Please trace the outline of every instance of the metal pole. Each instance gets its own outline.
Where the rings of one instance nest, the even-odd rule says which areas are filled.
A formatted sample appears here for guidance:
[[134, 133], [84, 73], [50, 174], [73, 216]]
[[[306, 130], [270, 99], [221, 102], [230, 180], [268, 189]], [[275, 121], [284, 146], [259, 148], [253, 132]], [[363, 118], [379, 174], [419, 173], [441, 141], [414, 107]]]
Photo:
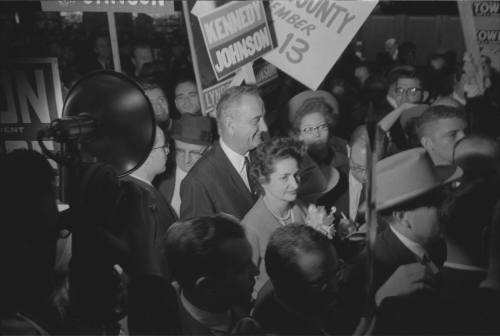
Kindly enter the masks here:
[[114, 12], [110, 11], [107, 11], [108, 24], [109, 28], [110, 40], [112, 51], [114, 67], [114, 71], [121, 72], [121, 67], [119, 51], [117, 33]]

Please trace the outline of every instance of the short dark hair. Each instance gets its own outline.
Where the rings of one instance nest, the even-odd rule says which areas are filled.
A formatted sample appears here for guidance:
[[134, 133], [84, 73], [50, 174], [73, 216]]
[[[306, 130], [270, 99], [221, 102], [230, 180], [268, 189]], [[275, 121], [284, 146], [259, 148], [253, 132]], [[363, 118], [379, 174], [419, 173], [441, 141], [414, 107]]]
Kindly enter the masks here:
[[264, 103], [261, 98], [259, 92], [258, 87], [254, 85], [242, 85], [228, 88], [221, 96], [217, 104], [216, 109], [216, 117], [218, 122], [221, 122], [224, 118], [228, 116], [227, 112], [233, 104], [237, 102], [244, 96], [254, 96], [258, 98], [261, 102], [264, 108]]
[[466, 121], [465, 109], [448, 106], [442, 105], [436, 105], [431, 107], [424, 111], [422, 115], [417, 119], [416, 124], [416, 130], [418, 138], [421, 139], [425, 134], [425, 129], [427, 125], [441, 119], [446, 119], [457, 118]]
[[258, 145], [256, 149], [251, 154], [250, 174], [255, 181], [259, 181], [263, 180], [267, 182], [269, 181], [269, 177], [274, 171], [276, 162], [289, 158], [295, 159], [300, 166], [305, 150], [301, 142], [288, 137], [275, 137], [267, 140]]
[[300, 269], [297, 265], [297, 259], [300, 252], [317, 252], [324, 253], [329, 250], [332, 246], [329, 240], [321, 233], [309, 226], [301, 224], [291, 224], [279, 228], [273, 232], [268, 243], [265, 254], [265, 262], [266, 270], [274, 286], [280, 282], [301, 277]]
[[183, 222], [174, 223], [167, 232], [166, 239], [166, 254], [167, 264], [172, 276], [182, 287], [191, 288], [195, 285], [197, 279], [203, 276], [211, 276], [220, 277], [229, 266], [221, 257], [220, 248], [226, 241], [233, 239], [245, 239], [246, 237], [244, 229], [236, 218], [223, 214], [218, 215], [197, 217]]
[[318, 113], [322, 114], [326, 121], [326, 122], [331, 130], [336, 126], [337, 122], [336, 118], [334, 116], [335, 112], [331, 106], [323, 99], [312, 98], [305, 101], [295, 114], [292, 121], [292, 126], [295, 133], [298, 134], [301, 132], [300, 128], [300, 124], [303, 118], [308, 115], [314, 113]]

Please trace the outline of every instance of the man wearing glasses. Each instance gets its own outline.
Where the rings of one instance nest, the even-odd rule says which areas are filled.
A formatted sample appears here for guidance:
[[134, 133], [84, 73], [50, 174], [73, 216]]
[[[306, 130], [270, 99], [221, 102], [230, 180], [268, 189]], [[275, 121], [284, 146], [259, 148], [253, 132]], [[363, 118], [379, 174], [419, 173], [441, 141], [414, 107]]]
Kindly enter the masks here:
[[164, 179], [159, 184], [159, 189], [178, 215], [180, 214], [181, 201], [180, 194], [180, 186], [182, 181], [194, 165], [210, 147], [213, 141], [214, 135], [212, 123], [209, 117], [197, 116], [189, 114], [183, 114], [179, 120], [174, 121], [170, 135], [174, 139], [175, 145], [175, 169]]
[[161, 128], [157, 126], [154, 144], [148, 157], [140, 167], [127, 176], [122, 179], [124, 180], [131, 181], [141, 188], [147, 191], [148, 197], [148, 203], [151, 214], [154, 218], [155, 231], [154, 239], [155, 247], [158, 246], [170, 225], [176, 221], [177, 217], [174, 211], [167, 201], [157, 189], [153, 186], [152, 182], [155, 177], [166, 170], [167, 157], [170, 151], [168, 140]]
[[387, 100], [390, 104], [391, 108], [379, 124], [384, 131], [386, 131], [391, 142], [392, 152], [397, 152], [411, 148], [400, 122], [400, 116], [408, 109], [413, 106], [423, 104], [427, 101], [429, 93], [425, 88], [423, 81], [414, 69], [395, 69], [390, 77], [390, 83], [389, 91], [387, 95]]

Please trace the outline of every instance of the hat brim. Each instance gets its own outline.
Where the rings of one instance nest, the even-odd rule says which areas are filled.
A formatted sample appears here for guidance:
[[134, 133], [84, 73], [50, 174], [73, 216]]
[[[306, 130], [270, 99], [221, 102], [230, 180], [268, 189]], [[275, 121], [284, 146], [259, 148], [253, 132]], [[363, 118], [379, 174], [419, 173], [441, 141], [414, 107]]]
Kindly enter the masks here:
[[[442, 182], [435, 185], [431, 187], [424, 188], [405, 194], [382, 203], [377, 204], [377, 211], [386, 210], [390, 208], [395, 206], [440, 189], [457, 180], [463, 175], [463, 171], [460, 167], [456, 166], [446, 165], [448, 166], [439, 166], [435, 167], [437, 173], [442, 181]], [[360, 212], [365, 212], [367, 207], [366, 201], [360, 207]]]
[[185, 142], [185, 143], [198, 145], [205, 146], [209, 146], [213, 143], [197, 139], [187, 138], [173, 133], [169, 136], [173, 139], [179, 141]]
[[464, 174], [461, 168], [457, 166], [438, 166], [434, 168], [436, 168], [437, 174], [441, 177], [442, 182], [435, 185], [431, 187], [425, 188], [409, 193], [402, 195], [398, 197], [377, 205], [377, 210], [385, 210], [392, 207], [403, 203], [432, 192], [440, 189], [455, 181], [460, 178]]

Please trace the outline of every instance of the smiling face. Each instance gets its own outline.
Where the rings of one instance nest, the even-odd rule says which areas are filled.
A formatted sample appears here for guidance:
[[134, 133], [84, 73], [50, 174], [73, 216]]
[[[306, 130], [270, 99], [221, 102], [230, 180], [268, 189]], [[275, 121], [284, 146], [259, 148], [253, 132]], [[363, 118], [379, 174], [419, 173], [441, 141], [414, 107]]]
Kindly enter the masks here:
[[298, 185], [298, 173], [299, 169], [297, 160], [293, 158], [289, 157], [275, 162], [273, 171], [269, 176], [267, 181], [261, 183], [262, 189], [263, 187], [266, 196], [279, 201], [288, 202], [296, 201]]
[[233, 110], [227, 122], [229, 131], [230, 139], [224, 139], [231, 148], [240, 154], [244, 155], [259, 145], [262, 141], [262, 133], [267, 131], [267, 126], [264, 120], [265, 111], [263, 103], [261, 99], [255, 96], [249, 95], [245, 95], [240, 98], [238, 105], [228, 108]]
[[182, 114], [186, 113], [193, 114], [200, 114], [200, 104], [197, 90], [196, 85], [192, 82], [186, 81], [188, 82], [182, 82], [177, 85], [175, 89], [175, 104], [178, 110]]

